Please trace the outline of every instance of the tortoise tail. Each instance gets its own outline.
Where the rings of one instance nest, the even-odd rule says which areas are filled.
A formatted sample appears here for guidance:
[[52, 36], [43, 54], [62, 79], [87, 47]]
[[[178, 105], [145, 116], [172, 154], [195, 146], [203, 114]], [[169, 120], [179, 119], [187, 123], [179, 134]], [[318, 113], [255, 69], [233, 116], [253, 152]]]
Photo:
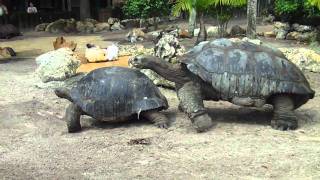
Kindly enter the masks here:
[[73, 102], [73, 101], [70, 95], [70, 90], [66, 88], [59, 88], [54, 90], [55, 93], [58, 97], [66, 99], [72, 102]]

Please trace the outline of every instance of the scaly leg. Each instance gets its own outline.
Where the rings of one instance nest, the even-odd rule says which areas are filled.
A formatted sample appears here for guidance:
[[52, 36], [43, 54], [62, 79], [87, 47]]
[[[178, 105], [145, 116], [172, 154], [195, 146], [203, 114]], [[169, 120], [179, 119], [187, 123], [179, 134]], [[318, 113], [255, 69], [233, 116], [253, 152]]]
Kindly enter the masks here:
[[81, 108], [76, 105], [72, 103], [67, 107], [66, 111], [65, 118], [67, 122], [67, 124], [68, 132], [71, 133], [77, 132], [81, 130], [80, 117], [82, 115], [82, 111]]
[[278, 95], [280, 96], [275, 97], [273, 101], [274, 111], [273, 120], [272, 118], [271, 124], [272, 128], [279, 130], [293, 130], [297, 128], [298, 126], [297, 118], [296, 117], [293, 111], [294, 109], [294, 104], [292, 100], [289, 96], [282, 95]]
[[180, 102], [181, 107], [187, 114], [193, 123], [193, 124], [198, 132], [202, 132], [206, 131], [214, 125], [211, 118], [209, 116], [206, 111], [204, 107], [203, 100], [203, 95], [202, 97], [200, 85], [192, 81], [185, 83], [182, 87], [178, 89], [178, 95]]

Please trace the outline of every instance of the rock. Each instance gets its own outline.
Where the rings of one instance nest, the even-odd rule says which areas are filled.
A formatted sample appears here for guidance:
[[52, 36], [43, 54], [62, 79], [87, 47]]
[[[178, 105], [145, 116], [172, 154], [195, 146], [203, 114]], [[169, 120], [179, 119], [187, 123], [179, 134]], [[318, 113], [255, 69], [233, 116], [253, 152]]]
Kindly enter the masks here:
[[272, 38], [276, 37], [276, 33], [275, 35], [274, 31], [270, 31], [268, 32], [264, 32], [264, 36], [267, 37], [272, 37]]
[[309, 49], [303, 48], [279, 48], [279, 49], [289, 60], [295, 64], [301, 69], [319, 73], [320, 71], [320, 55], [314, 51]]
[[288, 32], [289, 31], [279, 30], [278, 30], [276, 34], [276, 39], [280, 40], [284, 40], [285, 39]]
[[152, 55], [154, 54], [154, 50], [150, 48], [147, 49], [143, 47], [144, 46], [139, 44], [136, 44], [132, 45], [119, 45], [119, 56], [133, 56], [141, 54], [145, 54]]
[[112, 32], [113, 31], [117, 30], [121, 30], [125, 28], [119, 23], [121, 22], [115, 22], [111, 27]]
[[121, 23], [124, 27], [128, 29], [129, 28], [136, 28], [140, 27], [140, 19], [124, 19], [126, 20], [122, 20]]
[[142, 28], [135, 28], [131, 30], [126, 36], [127, 41], [132, 42], [130, 43], [134, 43], [138, 41], [143, 41], [145, 38], [146, 37], [144, 32], [143, 32]]
[[107, 23], [111, 26], [117, 22], [121, 22], [120, 21], [118, 18], [114, 18], [110, 17], [107, 22], [109, 22]]
[[196, 28], [195, 30], [194, 28], [194, 34], [193, 32], [195, 38], [196, 37], [198, 36], [200, 32], [200, 28]]
[[304, 32], [306, 33], [301, 33], [297, 36], [297, 40], [301, 42], [310, 42], [314, 40], [315, 38], [316, 40], [317, 33], [315, 32]]
[[148, 18], [147, 21], [147, 25], [150, 26], [154, 26], [156, 22], [158, 25], [161, 21], [162, 20], [158, 17], [154, 18]]
[[76, 27], [76, 20], [72, 18], [70, 20], [69, 18], [66, 22], [66, 24], [64, 28], [64, 32], [66, 33], [70, 33], [77, 32]]
[[66, 33], [75, 32], [76, 28], [76, 23], [75, 19], [60, 19], [58, 20], [48, 24], [45, 30], [46, 32], [55, 33], [61, 33], [65, 32]]
[[206, 29], [207, 31], [207, 36], [210, 37], [218, 37], [219, 36], [218, 27], [216, 26], [210, 26]]
[[174, 35], [164, 34], [160, 40], [159, 40], [154, 49], [155, 51], [155, 56], [159, 57], [169, 62], [173, 62], [173, 60], [176, 56], [180, 56], [184, 54], [185, 53], [185, 49], [184, 47], [180, 45], [179, 40]]
[[94, 25], [98, 24], [99, 22], [97, 20], [89, 18], [87, 18], [83, 20], [85, 21], [83, 22], [89, 22]]
[[155, 85], [164, 87], [171, 88], [171, 89], [175, 88], [175, 83], [167, 80], [162, 77], [155, 72], [149, 69], [141, 69], [143, 70], [139, 70], [143, 73], [147, 76], [148, 76], [148, 78], [152, 80]]
[[276, 22], [274, 24], [274, 30], [273, 30], [276, 35], [276, 39], [280, 39], [281, 40], [286, 38], [286, 36], [290, 29], [290, 25], [288, 23]]
[[301, 33], [305, 32], [309, 32], [313, 31], [313, 27], [312, 26], [300, 25], [296, 23], [295, 22], [292, 26], [293, 30], [299, 32], [303, 32]]
[[274, 22], [275, 17], [271, 14], [270, 14], [267, 16], [263, 17], [262, 22], [264, 24], [270, 24]]
[[41, 31], [45, 31], [47, 26], [50, 24], [48, 23], [42, 23], [40, 24], [35, 27], [35, 31], [40, 32]]
[[72, 51], [76, 51], [75, 50], [77, 46], [77, 44], [72, 41], [71, 42], [67, 42], [61, 35], [61, 37], [57, 37], [55, 41], [53, 43], [54, 50], [56, 50], [62, 48], [68, 48], [72, 50]]
[[257, 39], [250, 39], [246, 37], [245, 36], [242, 40], [242, 41], [249, 42], [250, 42], [257, 45], [261, 45], [262, 44], [261, 40]]
[[76, 22], [76, 28], [78, 32], [85, 33], [92, 33], [94, 32], [94, 28], [95, 28], [94, 24], [90, 22], [81, 21], [77, 21], [79, 22]]
[[34, 85], [38, 88], [41, 89], [52, 89], [61, 88], [61, 87], [70, 89], [75, 86], [77, 82], [83, 78], [86, 74], [84, 73], [80, 73], [82, 74], [76, 74], [76, 75], [69, 78], [63, 81], [55, 81], [45, 82], [47, 83], [41, 82], [41, 81]]
[[289, 32], [286, 37], [287, 40], [297, 40], [298, 36], [302, 35], [301, 34], [301, 33], [294, 31], [293, 32]]
[[107, 23], [99, 23], [95, 24], [94, 32], [98, 32], [106, 30], [110, 30], [110, 25]]
[[246, 34], [246, 30], [242, 28], [242, 27], [238, 25], [234, 25], [234, 27], [233, 25], [230, 31], [230, 35], [233, 36], [245, 35]]
[[274, 29], [282, 29], [286, 31], [289, 31], [290, 29], [290, 25], [287, 23], [283, 23], [278, 21], [274, 23]]
[[42, 82], [57, 81], [62, 81], [66, 79], [75, 75], [78, 67], [80, 66], [80, 61], [74, 56], [73, 51], [68, 48], [60, 48], [60, 49], [48, 52], [48, 53], [43, 54], [36, 58], [36, 63], [38, 64], [38, 68], [36, 69], [36, 73], [40, 78]]

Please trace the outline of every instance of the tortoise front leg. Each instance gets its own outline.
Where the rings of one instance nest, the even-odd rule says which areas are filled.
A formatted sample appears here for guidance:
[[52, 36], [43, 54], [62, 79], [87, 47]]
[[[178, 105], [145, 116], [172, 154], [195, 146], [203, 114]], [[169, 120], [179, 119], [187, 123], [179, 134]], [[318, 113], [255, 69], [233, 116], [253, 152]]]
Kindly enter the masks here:
[[297, 128], [298, 126], [297, 118], [296, 117], [293, 111], [294, 109], [294, 104], [292, 99], [288, 96], [282, 95], [278, 95], [280, 96], [276, 96], [273, 101], [274, 111], [273, 119], [271, 120], [271, 124], [272, 128], [279, 130], [293, 130]]
[[192, 81], [185, 83], [182, 87], [178, 89], [178, 96], [180, 101], [180, 105], [184, 112], [186, 113], [193, 123], [193, 124], [198, 132], [202, 132], [206, 131], [214, 125], [212, 121], [204, 107], [203, 100], [203, 98], [200, 85]]
[[80, 117], [82, 115], [82, 111], [81, 108], [73, 103], [72, 103], [67, 107], [66, 111], [65, 118], [67, 122], [67, 124], [68, 132], [71, 133], [77, 132], [81, 130]]
[[151, 110], [143, 112], [142, 112], [141, 116], [149, 120], [155, 124], [153, 125], [155, 125], [160, 128], [166, 128], [164, 129], [168, 128], [168, 124], [169, 120], [168, 119], [165, 115], [161, 113], [156, 110]]

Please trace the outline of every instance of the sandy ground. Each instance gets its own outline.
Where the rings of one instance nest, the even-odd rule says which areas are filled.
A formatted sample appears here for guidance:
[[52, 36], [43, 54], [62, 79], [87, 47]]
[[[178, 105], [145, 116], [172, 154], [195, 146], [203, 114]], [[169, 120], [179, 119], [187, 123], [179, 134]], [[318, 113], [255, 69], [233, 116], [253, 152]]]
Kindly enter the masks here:
[[[82, 117], [83, 132], [69, 135], [66, 130], [66, 124], [63, 118], [65, 109], [68, 104], [66, 100], [57, 98], [50, 89], [40, 89], [35, 86], [40, 80], [34, 76], [36, 65], [33, 58], [0, 63], [0, 179], [158, 179], [297, 179], [320, 179], [320, 98], [318, 93], [320, 88], [320, 74], [306, 73], [313, 88], [317, 92], [316, 97], [296, 111], [300, 126], [298, 130], [285, 132], [274, 130], [269, 126], [271, 115], [270, 109], [255, 109], [243, 108], [223, 102], [205, 102], [213, 119], [218, 121], [218, 126], [205, 133], [197, 134], [186, 116], [177, 110], [178, 101], [173, 91], [162, 90], [169, 100], [170, 108], [164, 112], [170, 119], [171, 123], [170, 128], [166, 130], [158, 129], [148, 122], [140, 121], [115, 124], [105, 123], [98, 123], [88, 117]], [[32, 57], [52, 49], [52, 42], [56, 36], [45, 34], [27, 33], [24, 38], [20, 37], [6, 42], [2, 41], [0, 46], [13, 46], [21, 56]], [[123, 37], [123, 33], [115, 34], [106, 33], [89, 36], [80, 36], [76, 35], [68, 36], [68, 40], [75, 40], [81, 46], [88, 42], [105, 45], [114, 39]], [[143, 137], [149, 143], [136, 145], [129, 142]], [[277, 42], [276, 46], [292, 46], [287, 42]]]

